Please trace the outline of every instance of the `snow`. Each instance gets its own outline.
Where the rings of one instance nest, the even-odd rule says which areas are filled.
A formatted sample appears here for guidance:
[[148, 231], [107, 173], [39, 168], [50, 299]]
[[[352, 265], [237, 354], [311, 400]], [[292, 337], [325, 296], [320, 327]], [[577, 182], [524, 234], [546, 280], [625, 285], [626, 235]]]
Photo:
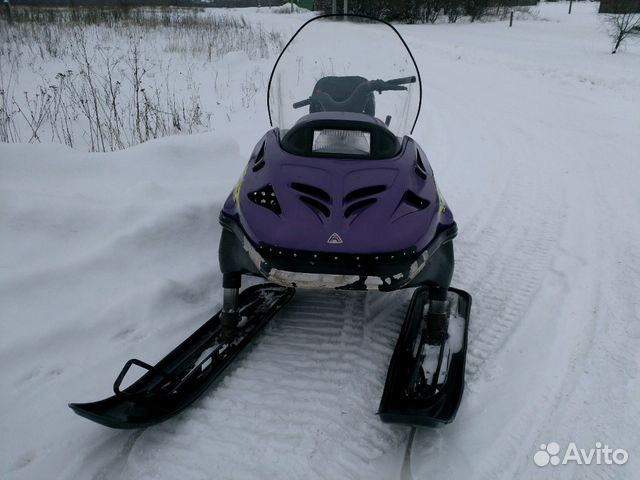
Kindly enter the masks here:
[[[640, 47], [636, 44], [613, 56], [595, 3], [575, 3], [570, 17], [565, 3], [539, 5], [539, 16], [507, 26], [506, 22], [398, 27], [416, 57], [423, 79], [423, 109], [414, 136], [426, 150], [440, 186], [459, 223], [454, 284], [473, 294], [465, 395], [456, 422], [440, 430], [418, 429], [382, 424], [375, 414], [390, 357], [410, 292], [386, 294], [303, 291], [274, 321], [216, 390], [208, 392], [192, 409], [159, 426], [133, 432], [108, 430], [74, 415], [65, 404], [104, 398], [126, 358], [136, 357], [153, 364], [221, 307], [221, 279], [217, 268], [218, 212], [267, 124], [264, 105], [234, 111], [234, 124], [216, 123], [212, 132], [160, 139], [114, 153], [92, 154], [54, 144], [0, 144], [0, 431], [0, 477], [9, 479], [340, 478], [464, 479], [637, 478], [640, 437], [639, 369], [640, 311], [639, 197], [640, 161]], [[589, 449], [598, 441], [630, 452], [627, 465], [576, 465], [537, 467], [532, 461], [542, 442]], [[277, 15], [246, 8], [241, 13], [290, 34], [309, 14]], [[229, 75], [254, 66], [243, 54], [231, 54], [226, 60]], [[269, 61], [256, 62], [266, 73]]]

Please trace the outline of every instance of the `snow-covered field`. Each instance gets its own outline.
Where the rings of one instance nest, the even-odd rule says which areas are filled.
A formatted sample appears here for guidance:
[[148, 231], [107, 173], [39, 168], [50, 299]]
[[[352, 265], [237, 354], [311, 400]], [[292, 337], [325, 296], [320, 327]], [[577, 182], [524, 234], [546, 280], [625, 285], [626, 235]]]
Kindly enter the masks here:
[[[437, 431], [382, 424], [375, 415], [388, 363], [410, 292], [387, 294], [301, 291], [215, 391], [208, 392], [194, 407], [166, 423], [140, 431], [112, 431], [75, 416], [66, 403], [104, 398], [124, 361], [133, 356], [154, 363], [220, 307], [220, 278], [217, 265], [218, 213], [256, 141], [268, 127], [263, 99], [270, 60], [253, 60], [236, 52], [223, 57], [225, 79], [258, 67], [256, 104], [233, 111], [234, 122], [216, 122], [213, 132], [163, 138], [114, 153], [92, 154], [55, 144], [0, 144], [0, 477], [10, 479], [300, 479], [634, 479], [640, 477], [640, 352], [640, 225], [640, 44], [614, 55], [593, 3], [578, 3], [569, 17], [566, 4], [542, 4], [538, 18], [518, 22], [510, 30], [505, 22], [398, 27], [416, 57], [423, 77], [423, 110], [414, 135], [428, 153], [441, 189], [460, 224], [454, 284], [473, 294], [466, 392], [455, 423]], [[544, 442], [590, 449], [598, 442], [629, 452], [626, 465], [569, 465], [537, 467], [532, 458]], [[289, 36], [309, 14], [278, 15], [245, 10], [241, 13]]]

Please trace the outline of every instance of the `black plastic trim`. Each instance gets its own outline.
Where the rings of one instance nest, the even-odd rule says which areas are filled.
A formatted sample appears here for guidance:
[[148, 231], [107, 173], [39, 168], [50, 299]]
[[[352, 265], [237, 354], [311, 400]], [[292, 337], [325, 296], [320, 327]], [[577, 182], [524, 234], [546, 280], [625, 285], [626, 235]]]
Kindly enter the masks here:
[[[299, 156], [338, 159], [354, 159], [358, 160], [367, 159], [375, 160], [392, 158], [398, 155], [402, 148], [401, 142], [384, 124], [362, 114], [362, 120], [344, 119], [345, 112], [329, 112], [334, 116], [330, 118], [317, 118], [318, 114], [309, 114], [302, 118], [280, 138], [280, 146], [289, 153]], [[328, 153], [313, 151], [313, 140], [314, 132], [320, 129], [356, 130], [369, 132], [370, 136], [370, 153], [364, 154]]]

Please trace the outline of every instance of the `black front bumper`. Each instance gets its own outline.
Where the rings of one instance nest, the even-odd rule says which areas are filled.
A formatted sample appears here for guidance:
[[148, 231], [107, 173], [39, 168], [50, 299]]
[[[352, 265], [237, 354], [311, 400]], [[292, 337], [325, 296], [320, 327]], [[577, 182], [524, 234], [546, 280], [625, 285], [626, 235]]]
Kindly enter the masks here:
[[368, 254], [332, 253], [289, 249], [263, 243], [254, 244], [249, 239], [237, 221], [221, 211], [220, 220], [223, 230], [219, 251], [220, 265], [223, 273], [235, 272], [258, 275], [285, 286], [319, 288], [396, 290], [430, 283], [448, 287], [453, 271], [453, 250], [452, 241], [458, 232], [455, 224], [439, 233], [427, 247], [420, 251], [413, 247], [400, 251]]

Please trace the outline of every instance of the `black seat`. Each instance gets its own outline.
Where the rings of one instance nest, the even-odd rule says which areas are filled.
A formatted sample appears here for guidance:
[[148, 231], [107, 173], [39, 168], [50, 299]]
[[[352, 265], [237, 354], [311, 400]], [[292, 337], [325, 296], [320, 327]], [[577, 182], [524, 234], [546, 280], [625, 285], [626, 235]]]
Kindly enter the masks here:
[[[347, 100], [358, 86], [368, 80], [366, 78], [359, 76], [328, 76], [320, 79], [316, 84], [314, 88], [314, 92], [321, 91], [331, 96], [336, 101], [341, 102]], [[373, 92], [369, 93], [367, 102], [363, 111], [354, 113], [365, 113], [375, 117], [375, 98]], [[324, 111], [319, 102], [311, 101], [309, 113], [315, 113]]]

